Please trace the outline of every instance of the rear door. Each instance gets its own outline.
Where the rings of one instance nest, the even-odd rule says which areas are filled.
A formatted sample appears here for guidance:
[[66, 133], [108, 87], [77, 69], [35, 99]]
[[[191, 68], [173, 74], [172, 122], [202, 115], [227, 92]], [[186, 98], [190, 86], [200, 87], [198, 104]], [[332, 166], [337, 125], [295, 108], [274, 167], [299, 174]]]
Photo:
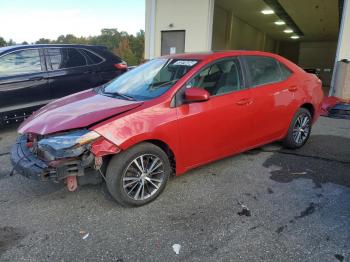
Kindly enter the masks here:
[[79, 48], [67, 47], [54, 47], [45, 49], [46, 60], [48, 65], [48, 73], [51, 96], [55, 99], [88, 89], [95, 87], [99, 83], [99, 79], [96, 75], [93, 66], [90, 66], [87, 58]]
[[126, 63], [119, 57], [113, 53], [107, 50], [106, 48], [97, 46], [96, 48], [95, 46], [88, 49], [84, 49], [85, 53], [90, 60], [93, 65], [100, 80], [99, 84], [103, 84], [119, 76], [123, 73], [127, 71], [128, 68]]
[[41, 48], [32, 48], [28, 49], [17, 50], [0, 56], [0, 112], [10, 111], [25, 107], [35, 106], [47, 103], [50, 98], [46, 68], [44, 59]]
[[180, 91], [178, 95], [180, 100], [186, 88], [197, 87], [205, 89], [211, 94], [209, 101], [194, 103], [187, 103], [184, 101], [177, 107], [179, 135], [180, 135], [181, 156], [187, 156], [180, 162], [184, 162], [187, 168], [193, 167], [243, 150], [249, 147], [251, 138], [253, 113], [250, 109], [251, 105], [250, 90], [246, 89], [244, 84], [239, 61], [237, 58], [227, 58], [213, 63], [202, 70], [189, 81]]
[[244, 60], [249, 86], [252, 92], [254, 116], [254, 145], [260, 145], [281, 138], [288, 127], [291, 115], [296, 102], [294, 92], [297, 88], [297, 82], [291, 71], [279, 61], [271, 57], [261, 56], [246, 56], [242, 59]]

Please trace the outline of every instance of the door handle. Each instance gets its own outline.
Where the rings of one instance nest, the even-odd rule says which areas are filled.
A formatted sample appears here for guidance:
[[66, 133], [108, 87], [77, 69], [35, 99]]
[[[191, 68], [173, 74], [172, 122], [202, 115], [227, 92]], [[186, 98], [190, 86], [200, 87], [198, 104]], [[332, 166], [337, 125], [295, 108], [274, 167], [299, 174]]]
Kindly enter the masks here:
[[294, 92], [298, 90], [298, 87], [295, 85], [291, 86], [288, 88], [289, 91]]
[[252, 103], [252, 100], [248, 98], [243, 98], [245, 99], [242, 99], [236, 102], [237, 105], [247, 105]]
[[35, 77], [30, 77], [29, 80], [36, 81], [42, 80], [45, 78], [42, 76], [37, 76]]

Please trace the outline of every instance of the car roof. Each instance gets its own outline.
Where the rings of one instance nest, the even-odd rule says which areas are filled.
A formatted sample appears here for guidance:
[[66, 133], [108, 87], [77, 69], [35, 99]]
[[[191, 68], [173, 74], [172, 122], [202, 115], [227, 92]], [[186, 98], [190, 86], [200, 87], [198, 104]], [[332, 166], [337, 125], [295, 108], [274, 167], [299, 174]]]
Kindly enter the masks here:
[[32, 44], [28, 45], [17, 45], [2, 47], [0, 47], [0, 54], [5, 52], [11, 50], [11, 51], [19, 49], [26, 49], [44, 47], [71, 47], [90, 48], [98, 48], [107, 50], [107, 47], [106, 47], [102, 45], [93, 45], [75, 44]]
[[163, 58], [174, 59], [185, 59], [204, 60], [208, 60], [215, 59], [228, 56], [245, 55], [270, 56], [268, 57], [280, 57], [279, 55], [267, 52], [260, 51], [242, 50], [226, 50], [222, 51], [216, 51], [204, 52], [192, 53], [188, 53], [169, 55], [163, 56]]
[[276, 59], [281, 62], [294, 72], [297, 71], [305, 72], [301, 68], [294, 63], [283, 57], [277, 54], [273, 53], [265, 52], [261, 51], [243, 50], [227, 50], [223, 51], [215, 51], [195, 53], [191, 53], [177, 54], [164, 56], [161, 58], [172, 59], [187, 59], [200, 60], [205, 63], [208, 63], [214, 60], [232, 56], [238, 56], [242, 55], [251, 56], [265, 56], [270, 57]]

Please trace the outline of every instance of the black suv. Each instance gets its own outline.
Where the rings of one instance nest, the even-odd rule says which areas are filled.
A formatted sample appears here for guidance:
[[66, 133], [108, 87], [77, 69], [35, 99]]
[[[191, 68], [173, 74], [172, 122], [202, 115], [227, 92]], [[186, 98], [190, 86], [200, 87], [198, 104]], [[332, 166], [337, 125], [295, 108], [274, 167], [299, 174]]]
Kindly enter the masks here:
[[55, 45], [28, 45], [4, 47], [0, 48], [0, 126], [17, 122], [19, 122], [29, 114], [52, 100], [74, 93], [101, 85], [107, 82], [123, 73], [127, 70], [127, 66], [125, 62], [102, 46], [53, 44]]

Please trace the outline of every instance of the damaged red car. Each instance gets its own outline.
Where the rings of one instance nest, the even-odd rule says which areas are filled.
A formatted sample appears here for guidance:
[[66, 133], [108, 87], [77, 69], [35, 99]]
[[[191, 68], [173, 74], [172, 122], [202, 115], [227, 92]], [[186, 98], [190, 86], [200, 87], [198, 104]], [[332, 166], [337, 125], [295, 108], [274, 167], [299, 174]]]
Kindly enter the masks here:
[[291, 62], [275, 54], [253, 51], [229, 51], [207, 53], [172, 55], [152, 60], [130, 71], [102, 86], [62, 98], [45, 106], [28, 118], [19, 128], [20, 135], [11, 152], [12, 163], [16, 172], [26, 177], [41, 180], [66, 182], [69, 190], [74, 191], [80, 184], [106, 181], [108, 190], [115, 200], [126, 206], [139, 206], [151, 202], [163, 191], [170, 175], [179, 175], [195, 167], [275, 141], [281, 140], [287, 148], [298, 148], [304, 145], [309, 137], [312, 125], [319, 116], [323, 96], [320, 80], [312, 74], [307, 73]]

